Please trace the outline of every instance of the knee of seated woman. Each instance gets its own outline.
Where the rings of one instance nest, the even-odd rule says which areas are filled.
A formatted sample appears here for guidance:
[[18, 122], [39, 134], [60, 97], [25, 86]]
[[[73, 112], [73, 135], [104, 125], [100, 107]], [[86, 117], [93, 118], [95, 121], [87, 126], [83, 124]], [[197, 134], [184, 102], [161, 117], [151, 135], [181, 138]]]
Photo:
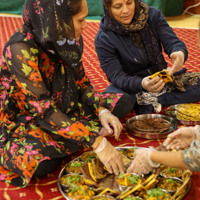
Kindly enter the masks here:
[[117, 116], [118, 118], [122, 118], [126, 116], [126, 115], [132, 111], [136, 103], [136, 99], [135, 95], [130, 94], [126, 93], [123, 93], [123, 95], [118, 102], [115, 107], [113, 111], [113, 114]]

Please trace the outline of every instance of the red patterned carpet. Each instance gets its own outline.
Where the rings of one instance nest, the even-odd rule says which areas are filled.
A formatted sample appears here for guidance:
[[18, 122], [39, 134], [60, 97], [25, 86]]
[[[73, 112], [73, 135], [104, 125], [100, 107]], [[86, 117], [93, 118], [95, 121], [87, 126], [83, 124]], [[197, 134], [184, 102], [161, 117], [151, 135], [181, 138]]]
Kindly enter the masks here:
[[[57, 186], [57, 178], [61, 169], [65, 164], [67, 162], [74, 157], [81, 153], [78, 153], [70, 158], [66, 158], [63, 162], [62, 166], [53, 173], [43, 178], [33, 180], [29, 186], [25, 188], [21, 188], [15, 187], [11, 185], [0, 182], [0, 200], [63, 200], [65, 199], [60, 192]], [[86, 72], [92, 83], [97, 91], [103, 91], [108, 84], [108, 82], [105, 75], [99, 66], [99, 63], [95, 52], [94, 43], [94, 38], [99, 27], [99, 23], [95, 22], [88, 22], [88, 29], [84, 32], [83, 36], [84, 40], [84, 52], [83, 59], [84, 65]], [[197, 30], [191, 29], [187, 29], [173, 28], [178, 37], [184, 41], [187, 46], [189, 53], [189, 57], [185, 65], [190, 71], [199, 71], [200, 67], [200, 51], [197, 46], [196, 38], [197, 34]], [[2, 54], [2, 50], [5, 43], [16, 29], [22, 24], [22, 18], [11, 17], [5, 16], [7, 17], [0, 16], [0, 55]], [[156, 146], [160, 144], [163, 140], [147, 140], [141, 139], [128, 135], [126, 131], [121, 134], [120, 141], [116, 141], [113, 139], [110, 140], [114, 146]], [[192, 178], [192, 185], [190, 190], [184, 200], [189, 200], [193, 199], [197, 200], [200, 199], [200, 173], [193, 173]], [[133, 114], [130, 114], [121, 120], [125, 128], [125, 123], [128, 118], [133, 116]], [[171, 64], [169, 58], [165, 55], [166, 58], [170, 66]]]

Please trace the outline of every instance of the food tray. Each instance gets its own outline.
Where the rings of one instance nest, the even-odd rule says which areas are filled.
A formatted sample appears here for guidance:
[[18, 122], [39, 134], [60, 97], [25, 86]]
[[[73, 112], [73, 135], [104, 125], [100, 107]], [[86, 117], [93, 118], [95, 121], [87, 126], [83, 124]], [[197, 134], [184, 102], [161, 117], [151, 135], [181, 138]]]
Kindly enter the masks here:
[[173, 105], [168, 107], [165, 112], [166, 115], [169, 116], [170, 116], [176, 119], [180, 124], [190, 126], [200, 125], [200, 121], [193, 121], [181, 120], [177, 118], [177, 111], [178, 103], [177, 105]]
[[[126, 121], [126, 125], [128, 133], [131, 135], [142, 138], [155, 140], [156, 139], [161, 139], [166, 138], [168, 134], [175, 130], [178, 126], [178, 124], [177, 120], [172, 117], [164, 115], [158, 114], [144, 114], [142, 115], [138, 115], [134, 117], [130, 118]], [[170, 128], [165, 131], [160, 133], [146, 132], [139, 131], [133, 128], [132, 123], [136, 120], [140, 120], [149, 119], [152, 118], [162, 118], [170, 122]]]
[[[111, 196], [112, 199], [120, 199], [119, 196], [120, 193], [124, 192], [124, 188], [123, 191], [116, 182], [116, 176], [113, 174], [108, 174], [106, 177], [99, 182], [97, 183], [101, 186], [100, 187], [104, 186], [105, 188], [109, 188], [113, 190], [119, 191], [119, 192], [118, 196], [114, 195], [112, 196], [109, 194], [102, 194], [106, 196], [107, 195]], [[66, 174], [70, 174], [65, 169], [65, 167], [70, 163], [68, 162], [62, 169], [59, 174], [58, 179], [58, 187], [65, 199], [70, 200], [74, 200], [73, 197], [69, 197], [65, 190], [66, 188], [63, 187], [63, 186], [60, 182], [61, 177], [65, 176]], [[191, 174], [189, 172], [188, 180], [190, 181], [185, 182], [183, 186], [185, 187], [184, 192], [182, 192], [181, 199], [179, 195], [177, 198], [177, 199], [181, 200], [182, 199], [186, 196], [190, 189], [191, 185]], [[133, 151], [138, 148], [142, 148], [140, 147], [126, 146], [124, 147], [116, 147], [117, 150], [122, 151], [128, 154], [128, 151], [132, 150]], [[157, 168], [155, 172], [154, 170], [154, 175], [157, 174], [157, 180], [161, 180], [159, 179], [162, 178], [160, 171], [159, 172], [160, 168]], [[150, 174], [142, 176], [143, 180], [144, 181], [152, 175], [153, 175], [151, 172]], [[71, 161], [70, 162], [79, 161], [80, 161], [81, 155]], [[90, 199], [96, 199], [93, 197], [97, 197], [98, 193], [97, 193]], [[126, 157], [130, 159], [130, 163], [132, 161], [130, 156], [128, 157], [129, 156]], [[134, 189], [130, 187], [129, 187], [129, 189]], [[174, 200], [176, 200], [176, 198], [174, 198]], [[191, 172], [188, 170], [187, 170], [187, 171]], [[153, 186], [156, 187], [156, 185]], [[82, 198], [81, 198], [81, 199], [85, 200]], [[159, 174], [160, 172], [160, 176]], [[90, 187], [92, 187], [91, 185]], [[151, 187], [150, 189], [152, 189]], [[171, 196], [173, 196], [172, 194]], [[123, 200], [122, 198], [121, 200]]]

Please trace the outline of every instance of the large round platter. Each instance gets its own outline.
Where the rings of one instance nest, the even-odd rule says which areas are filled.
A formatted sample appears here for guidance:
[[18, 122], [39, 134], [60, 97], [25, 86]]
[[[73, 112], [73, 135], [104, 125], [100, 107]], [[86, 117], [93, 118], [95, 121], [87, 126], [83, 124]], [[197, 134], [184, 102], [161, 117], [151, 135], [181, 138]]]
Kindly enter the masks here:
[[173, 105], [168, 107], [165, 112], [167, 116], [170, 116], [176, 119], [180, 124], [190, 126], [200, 125], [200, 121], [195, 121], [183, 120], [178, 118], [177, 115], [178, 103], [177, 105]]
[[[127, 130], [129, 134], [138, 137], [148, 139], [161, 139], [166, 138], [168, 134], [175, 130], [178, 126], [178, 124], [177, 120], [172, 117], [170, 117], [165, 115], [157, 114], [146, 114], [142, 115], [138, 115], [128, 119], [126, 122], [126, 124]], [[145, 131], [139, 131], [133, 128], [132, 123], [136, 120], [141, 120], [150, 119], [153, 118], [161, 118], [166, 120], [170, 123], [170, 127], [166, 130], [162, 132], [158, 133]]]
[[[134, 187], [130, 186], [125, 188], [120, 186], [116, 181], [117, 180], [115, 175], [113, 174], [108, 174], [106, 177], [99, 181], [98, 182], [99, 187], [90, 186], [91, 189], [94, 189], [95, 193], [95, 195], [89, 199], [94, 199], [103, 192], [99, 190], [102, 186], [103, 187], [107, 189], [113, 190], [117, 192], [118, 193], [113, 195], [109, 193], [102, 194], [104, 197], [109, 196], [109, 200], [114, 199], [120, 200], [124, 200], [123, 195], [128, 191], [134, 190], [135, 186]], [[70, 175], [70, 173], [66, 171], [66, 167], [69, 163], [79, 161], [81, 161], [81, 156], [85, 154], [84, 152], [83, 154], [74, 159], [66, 164], [62, 169], [59, 174], [58, 179], [58, 187], [65, 199], [70, 200], [74, 200], [76, 199], [72, 197], [74, 196], [69, 197], [65, 187], [61, 183], [62, 177], [64, 177]], [[183, 171], [184, 175], [181, 177], [176, 177], [178, 178], [182, 180], [183, 180], [182, 188], [180, 194], [182, 195], [177, 195], [177, 198], [174, 198], [174, 200], [178, 199], [181, 200], [186, 196], [191, 186], [191, 173], [188, 169], [187, 171]], [[156, 181], [154, 182], [157, 184], [152, 185], [147, 188], [147, 190], [158, 187], [157, 183], [161, 180], [163, 179], [162, 171], [160, 170], [163, 168], [158, 168], [153, 172], [147, 175], [142, 176], [142, 183], [145, 187], [145, 181], [147, 181], [147, 183], [152, 182], [148, 179], [153, 176], [154, 176]], [[124, 147], [116, 147], [117, 150], [124, 155], [130, 160], [130, 164], [132, 162], [132, 158], [129, 153], [140, 147], [126, 146]], [[128, 195], [134, 195], [138, 194], [136, 189], [136, 193], [131, 193]], [[168, 193], [172, 196], [170, 197], [175, 197], [173, 192], [173, 194]], [[186, 176], [185, 174], [187, 174], [187, 181], [184, 180]], [[80, 200], [84, 200], [84, 198], [80, 198]], [[190, 172], [188, 173], [184, 173], [188, 171]], [[84, 174], [80, 174], [81, 177]], [[142, 196], [140, 198], [143, 200]], [[88, 153], [92, 153], [94, 152], [90, 152]]]

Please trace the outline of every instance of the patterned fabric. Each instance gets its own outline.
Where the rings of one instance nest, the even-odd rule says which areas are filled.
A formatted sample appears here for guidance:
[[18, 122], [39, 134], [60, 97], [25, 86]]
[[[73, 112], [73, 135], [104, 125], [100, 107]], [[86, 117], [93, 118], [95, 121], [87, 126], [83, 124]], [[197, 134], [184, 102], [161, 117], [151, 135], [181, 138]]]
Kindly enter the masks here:
[[181, 156], [182, 159], [185, 164], [190, 170], [195, 172], [196, 170], [196, 172], [200, 171], [200, 126], [197, 126], [197, 135], [196, 139], [192, 142], [191, 147], [186, 150], [182, 151]]
[[147, 92], [141, 91], [143, 92], [138, 92], [136, 95], [138, 104], [141, 105], [145, 105], [152, 104], [152, 107], [153, 105], [155, 111], [158, 113], [161, 111], [162, 107], [162, 106], [159, 102], [159, 101], [158, 97], [164, 94], [171, 92], [171, 91], [184, 92], [186, 93], [196, 88], [200, 87], [200, 72], [187, 72], [187, 70], [188, 69], [184, 68], [178, 72], [174, 73], [173, 77], [173, 83], [167, 83], [163, 89], [159, 92], [155, 93]]
[[[23, 24], [25, 30], [32, 33], [35, 37], [36, 41], [47, 51], [54, 55], [50, 55], [56, 60], [61, 59], [67, 63], [72, 66], [77, 66], [81, 59], [82, 53], [82, 45], [81, 47], [76, 43], [75, 38], [75, 34], [73, 24], [72, 14], [76, 8], [81, 6], [80, 3], [75, 3], [69, 0], [51, 0], [53, 1], [45, 0], [42, 1], [36, 0], [25, 1], [23, 16], [24, 26]], [[81, 44], [82, 44], [82, 39], [80, 40]]]
[[171, 91], [172, 89], [172, 88], [168, 86], [170, 85], [165, 85], [165, 87], [159, 92], [155, 93], [143, 91], [136, 94], [137, 102], [140, 105], [147, 105], [151, 104], [153, 107], [154, 111], [158, 113], [161, 112], [162, 108], [162, 106], [159, 102], [158, 97], [166, 93]]
[[174, 87], [179, 90], [183, 92], [186, 92], [198, 87], [200, 87], [200, 72], [196, 72], [190, 73], [192, 72], [186, 72], [185, 67], [184, 70], [183, 68], [184, 72], [185, 73], [176, 73], [173, 78], [174, 83]]
[[76, 43], [74, 37], [74, 30], [72, 22], [72, 13], [69, 0], [60, 1], [56, 0], [49, 1], [27, 0], [24, 7], [24, 23], [23, 28], [18, 29], [6, 44], [3, 51], [3, 55], [0, 61], [0, 105], [1, 103], [0, 114], [1, 131], [0, 138], [0, 179], [8, 183], [21, 187], [25, 187], [30, 182], [35, 171], [42, 161], [65, 157], [77, 151], [81, 148], [87, 148], [92, 145], [99, 132], [101, 126], [97, 116], [99, 107], [102, 106], [112, 111], [122, 94], [105, 94], [95, 92], [89, 80], [85, 74], [81, 59], [82, 53], [82, 40]]
[[158, 42], [149, 26], [147, 22], [149, 16], [148, 11], [148, 6], [144, 2], [140, 0], [136, 0], [135, 2], [135, 6], [136, 8], [134, 17], [131, 24], [129, 25], [123, 25], [118, 22], [112, 15], [110, 12], [110, 9], [106, 7], [105, 0], [104, 0], [104, 4], [103, 4], [105, 16], [105, 22], [108, 28], [109, 28], [113, 31], [119, 34], [126, 35], [131, 35], [138, 46], [139, 47], [144, 45], [147, 55], [155, 72], [160, 71], [164, 68], [167, 68], [167, 64], [162, 54], [159, 50], [159, 46]]
[[196, 88], [200, 87], [200, 72], [187, 72], [187, 70], [188, 69], [184, 68], [183, 69], [178, 72], [177, 72], [172, 76], [173, 82], [174, 83], [167, 83], [163, 89], [160, 92], [156, 93], [147, 92], [143, 91], [136, 94], [138, 104], [141, 105], [145, 105], [152, 104], [152, 107], [153, 105], [155, 111], [158, 113], [161, 111], [162, 107], [162, 106], [159, 102], [159, 101], [158, 97], [164, 94], [168, 93], [172, 91], [177, 91], [177, 93], [181, 91], [182, 92], [186, 93]]

